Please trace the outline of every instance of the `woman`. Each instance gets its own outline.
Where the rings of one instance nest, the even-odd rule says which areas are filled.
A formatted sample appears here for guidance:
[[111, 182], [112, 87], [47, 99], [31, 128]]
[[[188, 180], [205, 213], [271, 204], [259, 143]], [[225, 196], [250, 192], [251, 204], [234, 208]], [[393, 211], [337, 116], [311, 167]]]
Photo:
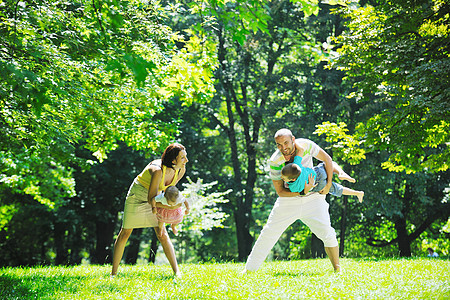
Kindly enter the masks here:
[[[126, 243], [134, 228], [153, 227], [162, 246], [165, 254], [176, 276], [180, 275], [174, 249], [165, 227], [161, 232], [158, 229], [158, 221], [156, 217], [156, 208], [152, 211], [151, 203], [154, 198], [168, 187], [176, 185], [185, 173], [185, 166], [188, 161], [186, 151], [184, 146], [178, 143], [173, 143], [166, 148], [161, 158], [150, 162], [145, 168], [134, 180], [128, 192], [125, 204], [124, 214], [122, 227], [114, 245], [113, 260], [111, 276], [115, 276], [123, 254]], [[156, 207], [166, 207], [162, 204], [157, 202]]]

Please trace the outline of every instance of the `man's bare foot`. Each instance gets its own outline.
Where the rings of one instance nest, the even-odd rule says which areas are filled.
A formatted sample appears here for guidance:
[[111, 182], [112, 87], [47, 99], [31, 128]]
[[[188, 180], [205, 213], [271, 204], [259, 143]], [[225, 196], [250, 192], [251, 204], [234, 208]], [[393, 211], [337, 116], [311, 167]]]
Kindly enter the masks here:
[[364, 195], [364, 192], [363, 191], [359, 191], [357, 195], [355, 196], [357, 196], [360, 203], [362, 203]]
[[178, 230], [177, 230], [176, 226], [172, 225], [171, 228], [174, 234], [177, 235], [178, 234]]
[[246, 269], [243, 270], [239, 273], [242, 275], [247, 275], [251, 272]]
[[339, 174], [338, 173], [338, 178], [341, 180], [345, 180], [351, 182], [351, 183], [355, 183], [357, 181], [346, 173], [344, 172], [343, 172]]

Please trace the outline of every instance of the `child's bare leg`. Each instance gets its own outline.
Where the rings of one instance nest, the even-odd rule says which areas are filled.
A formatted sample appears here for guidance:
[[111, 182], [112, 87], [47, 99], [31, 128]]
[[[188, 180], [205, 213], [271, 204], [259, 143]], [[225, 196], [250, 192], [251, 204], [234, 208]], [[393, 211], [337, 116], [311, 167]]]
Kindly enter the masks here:
[[160, 235], [162, 234], [165, 223], [163, 222], [158, 221], [158, 232], [159, 230], [158, 234]]
[[176, 224], [172, 224], [171, 227], [172, 230], [175, 235], [177, 235], [178, 231], [176, 227]]
[[343, 170], [337, 163], [333, 161], [333, 172], [337, 174], [338, 174], [338, 178], [341, 180], [346, 180], [352, 183], [354, 183], [357, 181], [349, 175], [344, 171]]
[[360, 203], [363, 201], [364, 192], [362, 191], [358, 191], [344, 187], [343, 190], [343, 195], [348, 195], [357, 196], [358, 199]]

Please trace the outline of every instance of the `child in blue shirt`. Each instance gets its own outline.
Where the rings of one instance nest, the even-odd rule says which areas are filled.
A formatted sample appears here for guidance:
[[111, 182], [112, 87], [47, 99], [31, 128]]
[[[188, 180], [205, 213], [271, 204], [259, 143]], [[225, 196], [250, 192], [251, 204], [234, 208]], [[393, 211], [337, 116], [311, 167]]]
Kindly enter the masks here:
[[[327, 175], [324, 164], [322, 163], [312, 168], [304, 167], [301, 163], [302, 157], [298, 155], [294, 157], [293, 163], [288, 163], [282, 168], [281, 175], [282, 179], [287, 183], [291, 192], [297, 192], [305, 195], [309, 192], [318, 192], [326, 186], [327, 182]], [[333, 181], [329, 193], [335, 196], [350, 195], [358, 196], [359, 203], [363, 201], [364, 192], [351, 189], [334, 182]], [[345, 179], [354, 183], [354, 179], [347, 175], [343, 177]], [[308, 184], [310, 176], [314, 179], [314, 183], [312, 186]], [[335, 173], [338, 172], [333, 161], [333, 168]]]

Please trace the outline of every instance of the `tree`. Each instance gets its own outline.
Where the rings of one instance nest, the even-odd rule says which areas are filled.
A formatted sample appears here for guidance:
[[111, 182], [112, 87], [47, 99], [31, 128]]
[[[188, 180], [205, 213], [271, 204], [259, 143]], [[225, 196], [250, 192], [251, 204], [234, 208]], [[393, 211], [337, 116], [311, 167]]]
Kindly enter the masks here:
[[[382, 166], [390, 171], [399, 172], [401, 174], [384, 174], [369, 164], [363, 163], [373, 173], [372, 177], [378, 182], [388, 185], [391, 192], [384, 191], [380, 193], [371, 190], [379, 196], [372, 202], [392, 210], [376, 214], [370, 210], [363, 212], [370, 227], [382, 227], [383, 220], [391, 222], [397, 235], [381, 241], [368, 239], [369, 245], [378, 246], [396, 243], [402, 256], [411, 256], [410, 244], [432, 224], [448, 217], [448, 206], [442, 203], [444, 187], [449, 181], [444, 182], [444, 186], [435, 186], [441, 194], [422, 200], [427, 193], [416, 185], [417, 178], [429, 178], [434, 176], [420, 172], [437, 172], [439, 179], [446, 178], [447, 163], [450, 151], [448, 143], [449, 115], [449, 48], [448, 37], [449, 31], [447, 26], [449, 6], [442, 1], [368, 1], [374, 4], [361, 7], [350, 6], [341, 10], [347, 29], [336, 41], [338, 47], [336, 55], [331, 61], [331, 65], [346, 73], [345, 82], [353, 84], [353, 88], [348, 96], [361, 105], [357, 111], [360, 120], [356, 125], [356, 134], [350, 138], [355, 144], [345, 143], [347, 147], [341, 148], [354, 153], [347, 153], [347, 159], [368, 156], [383, 159]], [[422, 204], [428, 200], [434, 210], [438, 210], [441, 214], [433, 214]], [[417, 218], [411, 216], [411, 208], [422, 216]], [[403, 172], [409, 173], [419, 172], [417, 175], [408, 177]]]
[[205, 183], [199, 178], [195, 183], [189, 178], [187, 178], [188, 182], [183, 184], [184, 189], [182, 193], [190, 205], [190, 213], [184, 217], [183, 221], [180, 225], [180, 229], [179, 240], [182, 245], [183, 250], [182, 261], [188, 259], [199, 258], [204, 261], [215, 257], [209, 253], [204, 253], [208, 250], [220, 253], [220, 249], [213, 250], [218, 247], [217, 243], [228, 243], [225, 241], [218, 241], [210, 246], [211, 242], [207, 241], [215, 239], [208, 237], [207, 233], [212, 230], [218, 228], [223, 228], [225, 220], [229, 217], [217, 204], [229, 202], [225, 197], [232, 191], [230, 190], [224, 192], [212, 191], [213, 186], [217, 185], [217, 182]]
[[[448, 185], [450, 172], [440, 172], [436, 174], [416, 173], [417, 174], [395, 173], [391, 173], [383, 175], [376, 173], [380, 179], [377, 187], [380, 188], [383, 181], [386, 187], [375, 196], [380, 197], [378, 201], [372, 201], [367, 204], [368, 209], [364, 213], [365, 217], [370, 225], [365, 227], [363, 231], [367, 237], [366, 241], [368, 245], [376, 247], [384, 247], [392, 244], [396, 245], [400, 256], [405, 257], [410, 257], [412, 253], [411, 246], [433, 223], [440, 223], [448, 219], [450, 215], [450, 205], [444, 201], [445, 193], [445, 189]], [[383, 236], [376, 228], [381, 228], [386, 221], [392, 233], [387, 236]]]
[[[74, 145], [81, 143], [101, 160], [106, 158], [107, 152], [117, 148], [117, 141], [121, 140], [137, 149], [163, 149], [176, 129], [172, 124], [157, 123], [151, 116], [162, 109], [162, 103], [175, 95], [186, 101], [207, 97], [210, 91], [209, 68], [190, 60], [191, 52], [173, 49], [175, 35], [163, 24], [164, 10], [154, 2], [109, 0], [101, 3], [86, 1], [70, 3], [61, 1], [47, 2], [2, 2], [0, 34], [0, 73], [3, 79], [0, 85], [0, 123], [2, 165], [2, 181], [12, 188], [35, 196], [37, 200], [50, 206], [67, 196], [64, 192], [59, 198], [40, 194], [40, 187], [45, 180], [36, 181], [31, 178], [37, 166], [28, 162], [30, 156], [40, 157], [49, 168], [56, 166], [64, 170], [60, 182], [70, 177], [70, 171], [64, 168], [65, 162], [74, 159]], [[73, 194], [73, 182], [70, 188], [67, 193]]]
[[[360, 229], [364, 234], [367, 244], [374, 247], [384, 247], [389, 245], [396, 244], [398, 248], [400, 256], [412, 256], [411, 245], [434, 223], [442, 223], [450, 217], [450, 205], [446, 199], [449, 195], [447, 190], [450, 179], [450, 171], [433, 173], [419, 172], [412, 174], [405, 172], [391, 172], [375, 167], [376, 162], [383, 161], [390, 153], [386, 151], [373, 151], [367, 152], [361, 146], [366, 144], [358, 140], [357, 136], [347, 135], [346, 123], [334, 124], [329, 122], [318, 126], [317, 134], [327, 134], [327, 141], [331, 143], [336, 150], [334, 152], [336, 157], [355, 164], [359, 163], [358, 180], [360, 185], [365, 192], [364, 208], [360, 214], [367, 225]], [[391, 233], [387, 234], [382, 228], [390, 228]]]
[[303, 11], [317, 6], [304, 3], [303, 7], [287, 1], [260, 2], [256, 1], [249, 1], [244, 3], [228, 3], [227, 5], [211, 2], [207, 12], [215, 18], [216, 25], [202, 24], [201, 33], [217, 42], [217, 56], [219, 65], [216, 74], [216, 96], [203, 109], [209, 118], [227, 137], [227, 144], [230, 150], [229, 157], [233, 172], [233, 195], [234, 215], [238, 245], [238, 260], [245, 260], [251, 250], [253, 239], [249, 229], [252, 223], [252, 207], [255, 196], [255, 186], [259, 171], [262, 167], [258, 163], [257, 157], [263, 123], [265, 118], [273, 115], [274, 98], [281, 97], [285, 103], [292, 99], [293, 95], [297, 94], [298, 84], [297, 73], [309, 55], [314, 55], [315, 47], [311, 45], [312, 50], [306, 50], [301, 45], [310, 45], [308, 33], [304, 29]]
[[[175, 48], [175, 41], [179, 38], [168, 26], [164, 25], [165, 11], [158, 3], [137, 0], [127, 1], [110, 0], [104, 1], [82, 1], [75, 3], [60, 1], [13, 1], [7, 0], [0, 3], [0, 122], [0, 207], [2, 212], [0, 216], [2, 235], [9, 236], [8, 222], [15, 219], [14, 214], [22, 208], [21, 199], [29, 195], [41, 205], [53, 210], [53, 225], [77, 226], [76, 222], [69, 224], [58, 216], [58, 208], [68, 209], [68, 217], [77, 207], [71, 207], [71, 201], [76, 202], [73, 165], [87, 167], [91, 159], [106, 160], [108, 152], [117, 149], [120, 141], [149, 155], [154, 151], [160, 152], [172, 139], [176, 131], [175, 122], [162, 123], [152, 117], [163, 108], [162, 104], [176, 97], [182, 101], [190, 102], [210, 97], [213, 87], [210, 79], [212, 70], [207, 61], [199, 62], [196, 56], [193, 41], [184, 43], [182, 49]], [[78, 261], [82, 258], [69, 258], [65, 244], [58, 244], [58, 262]], [[66, 232], [74, 232], [58, 226], [54, 233], [55, 241], [67, 240]], [[80, 146], [86, 148], [95, 157], [78, 157], [75, 150]], [[49, 261], [42, 258], [38, 263]], [[121, 197], [119, 193], [110, 197]]]
[[359, 102], [383, 105], [385, 111], [378, 111], [365, 122], [359, 124], [360, 137], [374, 150], [387, 150], [391, 153], [388, 160], [382, 166], [392, 171], [418, 172], [425, 169], [431, 172], [446, 171], [449, 167], [450, 148], [447, 142], [450, 138], [450, 101], [450, 72], [449, 15], [450, 5], [443, 1], [433, 1], [429, 0], [413, 1], [375, 1], [376, 5], [356, 8], [348, 7], [343, 10], [343, 17], [347, 19], [348, 28], [337, 40], [338, 45], [337, 56], [332, 62], [333, 66], [346, 72], [347, 78], [353, 83], [354, 91], [348, 96], [354, 98]]

